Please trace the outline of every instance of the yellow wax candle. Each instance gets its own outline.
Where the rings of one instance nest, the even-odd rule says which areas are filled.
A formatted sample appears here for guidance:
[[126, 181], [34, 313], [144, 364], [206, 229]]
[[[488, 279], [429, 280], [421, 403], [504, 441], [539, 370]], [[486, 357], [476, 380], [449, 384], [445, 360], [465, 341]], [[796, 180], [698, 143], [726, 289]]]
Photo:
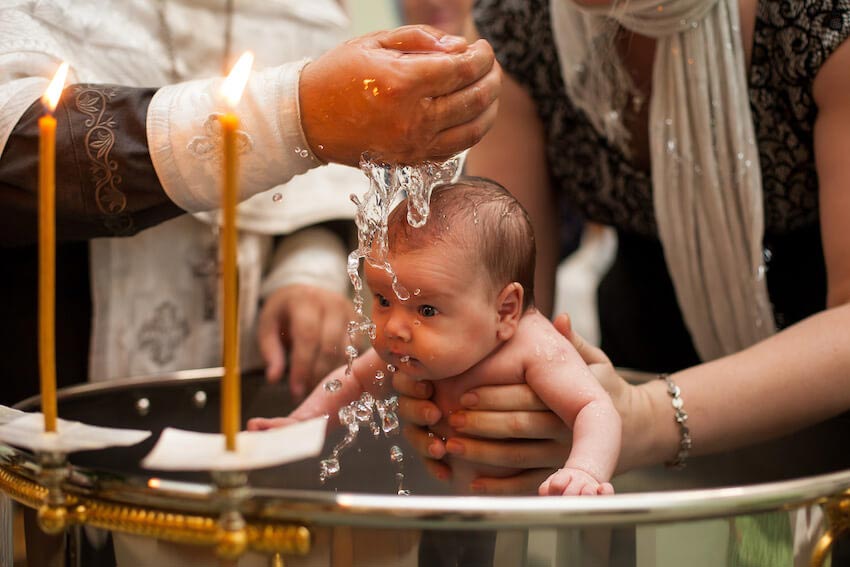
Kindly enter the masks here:
[[39, 241], [39, 355], [41, 402], [43, 416], [45, 432], [55, 432], [57, 419], [55, 341], [55, 141], [56, 121], [52, 114], [59, 100], [69, 64], [63, 63], [52, 80], [42, 99], [49, 112], [38, 120], [39, 130], [39, 219], [38, 223]]
[[235, 222], [238, 159], [235, 142], [238, 119], [234, 114], [228, 113], [220, 116], [223, 138], [223, 158], [222, 223], [220, 235], [220, 243], [222, 264], [223, 310], [223, 350], [224, 374], [222, 386], [222, 427], [226, 440], [226, 448], [230, 451], [236, 451], [235, 436], [239, 429], [241, 419], [240, 415], [241, 397], [240, 390], [237, 279], [237, 238]]
[[231, 110], [219, 117], [222, 133], [223, 184], [222, 189], [222, 223], [220, 235], [220, 248], [222, 267], [223, 311], [223, 354], [224, 372], [222, 387], [221, 425], [228, 451], [236, 451], [236, 435], [240, 428], [241, 418], [241, 396], [239, 362], [238, 308], [237, 234], [235, 220], [238, 189], [238, 164], [237, 131], [240, 122], [233, 109], [238, 102], [248, 78], [254, 55], [247, 51], [238, 61], [222, 86], [222, 92]]

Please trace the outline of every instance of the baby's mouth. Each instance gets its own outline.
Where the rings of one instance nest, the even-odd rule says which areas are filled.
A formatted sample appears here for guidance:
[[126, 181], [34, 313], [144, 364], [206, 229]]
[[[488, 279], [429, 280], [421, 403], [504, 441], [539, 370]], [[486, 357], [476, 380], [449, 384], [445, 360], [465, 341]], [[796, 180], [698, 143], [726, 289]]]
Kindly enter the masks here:
[[391, 352], [392, 357], [396, 359], [399, 364], [410, 365], [419, 361], [417, 359], [408, 354], [403, 354], [395, 352]]

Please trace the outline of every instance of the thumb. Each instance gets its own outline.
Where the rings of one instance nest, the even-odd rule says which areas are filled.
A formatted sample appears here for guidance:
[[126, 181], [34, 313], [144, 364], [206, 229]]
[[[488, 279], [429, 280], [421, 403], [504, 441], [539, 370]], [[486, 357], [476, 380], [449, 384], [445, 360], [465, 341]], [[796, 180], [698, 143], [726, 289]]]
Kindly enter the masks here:
[[588, 342], [572, 328], [571, 319], [567, 313], [561, 313], [554, 319], [553, 324], [556, 328], [573, 346], [578, 352], [586, 364], [605, 363], [609, 363], [609, 360], [602, 350]]

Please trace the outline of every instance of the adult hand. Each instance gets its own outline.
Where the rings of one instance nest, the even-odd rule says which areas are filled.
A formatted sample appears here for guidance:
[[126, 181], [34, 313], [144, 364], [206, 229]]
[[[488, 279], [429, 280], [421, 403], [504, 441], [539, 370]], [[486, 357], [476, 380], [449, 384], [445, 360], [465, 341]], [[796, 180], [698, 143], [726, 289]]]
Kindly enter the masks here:
[[[414, 448], [428, 460], [429, 470], [439, 478], [447, 478], [452, 474], [447, 464], [438, 460], [448, 453], [476, 463], [527, 469], [516, 476], [505, 478], [478, 478], [473, 482], [472, 489], [482, 493], [499, 494], [535, 493], [541, 483], [555, 470], [563, 466], [569, 454], [571, 433], [561, 419], [549, 410], [526, 384], [478, 387], [461, 396], [460, 402], [467, 410], [454, 413], [449, 419], [455, 430], [471, 437], [453, 437], [444, 441], [428, 433], [427, 427], [441, 419], [439, 409], [427, 399], [432, 390], [398, 373], [394, 378], [394, 385], [400, 394], [399, 413], [408, 423], [404, 432]], [[623, 447], [617, 471], [627, 470], [640, 458], [628, 441], [630, 433], [638, 427], [640, 412], [632, 411], [639, 400], [638, 389], [629, 385], [618, 375], [606, 355], [599, 349], [591, 345], [572, 330], [568, 316], [560, 315], [554, 321], [556, 328], [572, 343], [596, 377], [607, 390], [623, 419]], [[499, 358], [512, 354], [504, 348], [482, 370], [499, 376]], [[522, 340], [509, 343], [510, 348], [533, 348], [534, 337], [526, 336]]]
[[303, 129], [313, 151], [322, 160], [357, 166], [363, 151], [368, 152], [376, 158], [392, 162], [413, 163], [430, 159], [444, 159], [473, 145], [480, 140], [495, 120], [502, 75], [488, 42], [480, 40], [470, 45], [463, 39], [426, 26], [406, 26], [390, 31], [381, 31], [351, 40], [331, 50], [305, 67], [300, 80], [300, 107]]
[[283, 376], [286, 354], [288, 355], [290, 390], [294, 398], [299, 400], [332, 370], [345, 361], [345, 348], [348, 343], [347, 324], [354, 317], [351, 302], [343, 295], [317, 287], [303, 284], [292, 284], [278, 289], [267, 298], [260, 313], [258, 324], [258, 337], [260, 349], [267, 366], [266, 374], [269, 381], [275, 382]]

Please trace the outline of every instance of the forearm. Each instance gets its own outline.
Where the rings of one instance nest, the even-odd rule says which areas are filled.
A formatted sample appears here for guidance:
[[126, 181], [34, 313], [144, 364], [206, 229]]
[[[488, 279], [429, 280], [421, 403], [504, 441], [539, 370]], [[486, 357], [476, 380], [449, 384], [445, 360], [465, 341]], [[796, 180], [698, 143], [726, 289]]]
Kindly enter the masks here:
[[[55, 112], [57, 123], [56, 150], [56, 205], [57, 238], [66, 240], [129, 235], [184, 212], [168, 198], [159, 182], [148, 152], [145, 123], [148, 106], [154, 93], [153, 89], [78, 84], [68, 86]], [[38, 194], [38, 119], [45, 113], [41, 101], [37, 100], [30, 105], [11, 132], [0, 159], [0, 243], [7, 245], [27, 244], [36, 241]]]
[[610, 400], [599, 399], [585, 405], [578, 414], [573, 425], [573, 445], [564, 467], [583, 470], [600, 482], [606, 482], [610, 480], [614, 472], [620, 452], [622, 431], [620, 417]]
[[[742, 352], [679, 372], [671, 376], [681, 390], [693, 444], [692, 455], [716, 453], [749, 445], [795, 431], [837, 415], [850, 408], [850, 346], [843, 331], [850, 327], [850, 305], [844, 305], [817, 314]], [[627, 409], [626, 414], [643, 415], [643, 418], [626, 420], [624, 435], [626, 440], [619, 468], [624, 470], [669, 460], [675, 456], [680, 440], [679, 426], [674, 421], [670, 398], [663, 382], [656, 380], [639, 387], [632, 401], [643, 410]]]
[[375, 372], [382, 364], [374, 349], [370, 349], [353, 361], [352, 374], [346, 374], [347, 366], [342, 366], [333, 371], [321, 381], [305, 400], [289, 417], [302, 420], [328, 414], [335, 420], [338, 409], [358, 399], [363, 392], [373, 389], [371, 382]]

